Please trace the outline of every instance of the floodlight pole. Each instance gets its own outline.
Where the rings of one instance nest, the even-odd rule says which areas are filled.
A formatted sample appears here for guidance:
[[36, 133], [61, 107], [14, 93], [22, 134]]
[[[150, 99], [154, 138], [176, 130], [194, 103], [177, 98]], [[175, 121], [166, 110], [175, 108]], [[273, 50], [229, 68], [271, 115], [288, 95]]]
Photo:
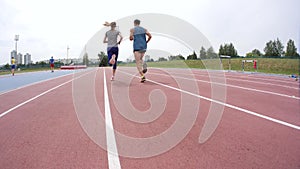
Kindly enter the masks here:
[[70, 49], [68, 45], [67, 48], [67, 64], [68, 66], [68, 61], [69, 49]]
[[[19, 39], [19, 35], [15, 35], [15, 40], [14, 38], [15, 42], [15, 48], [16, 54], [15, 59], [17, 60], [18, 55], [17, 50], [17, 42]], [[18, 63], [17, 62], [17, 64], [18, 64]]]

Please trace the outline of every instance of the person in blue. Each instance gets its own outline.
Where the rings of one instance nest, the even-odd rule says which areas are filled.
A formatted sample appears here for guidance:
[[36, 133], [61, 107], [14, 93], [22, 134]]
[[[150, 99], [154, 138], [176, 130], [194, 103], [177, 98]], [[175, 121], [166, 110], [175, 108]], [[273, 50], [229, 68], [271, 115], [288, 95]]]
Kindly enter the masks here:
[[54, 62], [53, 55], [49, 61], [50, 63], [51, 72], [54, 72]]
[[[119, 52], [118, 46], [121, 42], [123, 38], [120, 31], [116, 30], [116, 22], [107, 23], [109, 22], [107, 22], [103, 25], [106, 26], [110, 26], [111, 28], [110, 30], [105, 33], [105, 37], [104, 38], [103, 43], [107, 43], [107, 47], [108, 61], [110, 66], [113, 66], [113, 74], [111, 78], [112, 82], [114, 80], [117, 67], [118, 52]], [[118, 37], [120, 38], [118, 42]]]
[[[140, 20], [136, 19], [135, 21], [134, 19], [134, 28], [130, 29], [130, 37], [129, 37], [132, 42], [133, 39], [133, 50], [137, 68], [139, 73], [141, 77], [141, 81], [142, 83], [146, 81], [145, 74], [147, 70], [146, 64], [144, 63], [143, 58], [147, 49], [147, 43], [151, 40], [152, 36], [147, 29], [144, 28], [140, 26]], [[146, 40], [146, 36], [148, 37]]]

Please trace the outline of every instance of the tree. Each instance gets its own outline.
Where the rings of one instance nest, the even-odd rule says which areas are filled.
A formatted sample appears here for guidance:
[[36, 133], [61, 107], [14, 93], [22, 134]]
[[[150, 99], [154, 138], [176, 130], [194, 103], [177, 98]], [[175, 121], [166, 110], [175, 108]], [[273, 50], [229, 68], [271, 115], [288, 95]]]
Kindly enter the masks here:
[[168, 59], [169, 61], [174, 60], [185, 60], [185, 59], [180, 53], [179, 55], [173, 56], [172, 55], [168, 57]]
[[47, 64], [46, 63], [45, 61], [42, 61], [38, 62], [39, 66], [40, 64], [42, 68], [43, 67]]
[[277, 37], [277, 39], [273, 41], [271, 39], [270, 41], [266, 43], [266, 47], [264, 48], [265, 56], [268, 57], [277, 57], [277, 58], [282, 56], [284, 53], [283, 48], [284, 50], [284, 47], [279, 39]]
[[218, 56], [216, 52], [215, 54], [213, 47], [209, 47], [211, 48], [208, 48], [207, 53], [207, 57], [211, 59], [213, 58], [217, 58]]
[[286, 57], [295, 58], [299, 58], [299, 54], [297, 52], [297, 48], [296, 48], [293, 40], [289, 39], [288, 43], [287, 44], [285, 55]]
[[10, 69], [10, 65], [7, 63], [8, 64], [4, 65], [4, 67], [7, 71], [8, 70]]
[[265, 55], [267, 57], [271, 57], [275, 55], [275, 49], [274, 51], [275, 46], [274, 48], [273, 43], [270, 39], [270, 41], [266, 43], [266, 45], [264, 49]]
[[225, 55], [225, 53], [226, 53], [222, 44], [221, 43], [219, 50], [219, 55]]
[[196, 60], [197, 58], [197, 56], [194, 50], [193, 54], [188, 56], [187, 59], [188, 60]]
[[233, 57], [237, 57], [238, 56], [237, 51], [232, 43], [228, 44], [222, 45], [220, 45], [219, 51], [219, 55], [224, 55]]
[[108, 57], [105, 53], [101, 51], [99, 55], [98, 53], [99, 61], [100, 59], [99, 67], [103, 67], [108, 66]]
[[283, 48], [284, 50], [284, 47], [280, 40], [277, 38], [277, 40], [273, 42], [275, 45], [275, 49], [277, 56], [281, 57], [284, 53]]
[[200, 59], [207, 59], [208, 58], [207, 55], [206, 50], [202, 45], [200, 52]]
[[159, 61], [167, 61], [167, 59], [163, 57], [159, 57], [158, 60]]
[[253, 49], [255, 50], [252, 50], [253, 55], [256, 56], [262, 56], [262, 53], [257, 49]]
[[261, 57], [262, 55], [262, 53], [257, 49], [253, 49], [253, 50], [245, 55], [248, 57]]

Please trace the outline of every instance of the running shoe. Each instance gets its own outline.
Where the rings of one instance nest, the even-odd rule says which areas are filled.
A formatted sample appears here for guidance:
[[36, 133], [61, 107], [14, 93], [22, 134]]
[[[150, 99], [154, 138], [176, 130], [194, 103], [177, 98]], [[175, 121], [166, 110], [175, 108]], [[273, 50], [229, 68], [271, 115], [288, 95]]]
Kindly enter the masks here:
[[147, 63], [145, 61], [143, 64], [143, 71], [141, 72], [146, 73], [147, 71]]
[[142, 76], [141, 79], [141, 83], [144, 83], [146, 80], [145, 76]]

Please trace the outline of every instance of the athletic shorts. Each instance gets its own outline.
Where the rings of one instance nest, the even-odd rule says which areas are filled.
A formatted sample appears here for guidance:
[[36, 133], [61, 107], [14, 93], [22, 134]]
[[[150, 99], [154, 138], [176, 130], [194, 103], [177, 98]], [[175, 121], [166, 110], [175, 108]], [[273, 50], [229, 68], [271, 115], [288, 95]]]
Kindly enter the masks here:
[[50, 66], [52, 68], [54, 68], [54, 63], [51, 63]]
[[15, 69], [15, 65], [11, 65], [11, 69]]
[[[118, 52], [118, 50], [119, 52], [118, 47], [109, 47], [111, 48], [107, 48], [108, 58], [108, 62], [109, 66], [113, 66], [113, 69], [116, 69], [117, 67]], [[115, 64], [113, 65], [109, 63], [109, 62], [112, 57], [112, 55], [116, 54], [114, 55], [116, 55], [115, 60]]]
[[134, 49], [133, 52], [145, 53], [146, 51], [146, 49]]

